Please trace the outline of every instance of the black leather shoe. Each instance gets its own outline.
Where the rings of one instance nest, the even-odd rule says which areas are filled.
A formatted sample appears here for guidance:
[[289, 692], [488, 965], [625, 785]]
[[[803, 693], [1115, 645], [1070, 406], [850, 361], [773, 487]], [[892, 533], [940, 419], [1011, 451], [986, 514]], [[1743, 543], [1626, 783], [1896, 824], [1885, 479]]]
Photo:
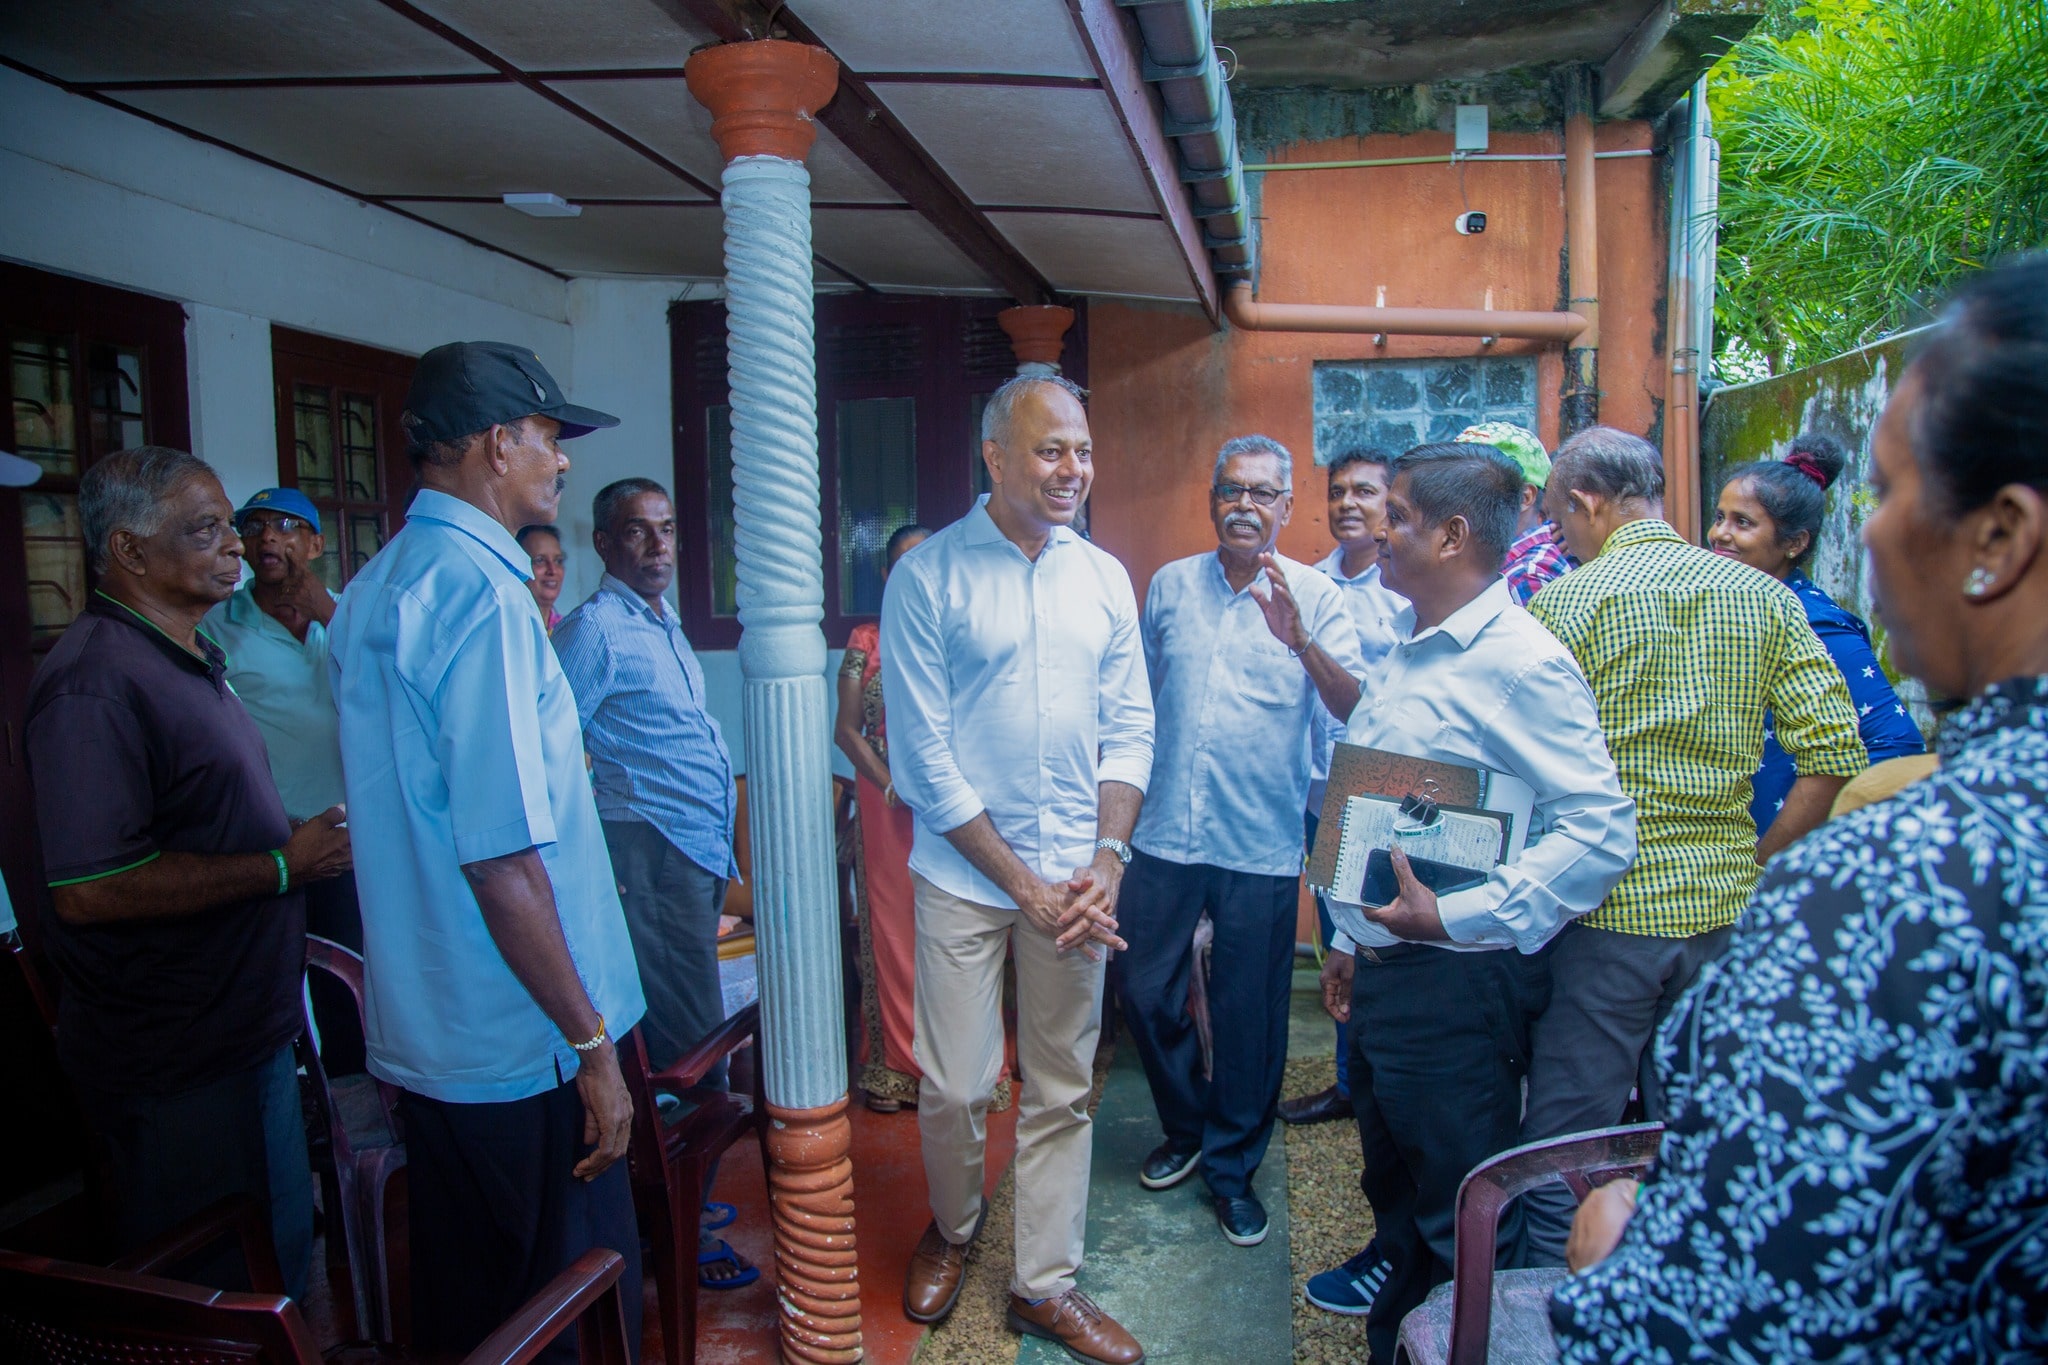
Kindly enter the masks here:
[[1354, 1109], [1350, 1099], [1333, 1086], [1313, 1094], [1280, 1102], [1277, 1111], [1281, 1120], [1295, 1126], [1303, 1126], [1354, 1117]]
[[1170, 1140], [1162, 1143], [1149, 1154], [1141, 1168], [1140, 1181], [1145, 1188], [1153, 1190], [1167, 1189], [1185, 1180], [1195, 1169], [1199, 1162], [1201, 1153], [1199, 1148], [1190, 1149], [1182, 1148]]
[[1214, 1205], [1219, 1224], [1225, 1236], [1232, 1244], [1243, 1247], [1256, 1246], [1264, 1241], [1268, 1233], [1269, 1223], [1267, 1212], [1255, 1194], [1248, 1193], [1243, 1197], [1215, 1196]]

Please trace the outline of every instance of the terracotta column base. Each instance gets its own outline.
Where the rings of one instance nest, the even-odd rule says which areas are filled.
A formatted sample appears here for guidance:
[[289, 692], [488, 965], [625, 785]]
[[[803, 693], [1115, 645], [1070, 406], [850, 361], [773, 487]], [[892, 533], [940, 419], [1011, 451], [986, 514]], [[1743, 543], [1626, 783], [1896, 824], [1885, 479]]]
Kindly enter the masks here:
[[843, 1098], [823, 1107], [792, 1111], [769, 1103], [769, 1178], [776, 1239], [777, 1296], [782, 1359], [807, 1365], [842, 1365], [863, 1360], [847, 1101]]
[[1074, 321], [1075, 313], [1069, 308], [1046, 305], [1021, 305], [1005, 309], [997, 315], [998, 322], [1011, 339], [1013, 350], [1020, 366], [1020, 373], [1032, 373], [1028, 366], [1047, 366], [1054, 375], [1059, 372], [1064, 336]]

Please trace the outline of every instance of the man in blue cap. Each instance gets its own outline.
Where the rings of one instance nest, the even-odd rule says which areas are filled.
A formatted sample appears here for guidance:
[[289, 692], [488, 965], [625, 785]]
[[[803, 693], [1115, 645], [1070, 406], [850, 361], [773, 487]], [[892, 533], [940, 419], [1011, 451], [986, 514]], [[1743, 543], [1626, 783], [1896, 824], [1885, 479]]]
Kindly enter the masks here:
[[[530, 558], [514, 538], [519, 527], [554, 521], [569, 460], [558, 443], [619, 420], [572, 404], [533, 352], [497, 342], [438, 346], [419, 360], [402, 415], [420, 488], [401, 531], [350, 581], [332, 621], [331, 668], [353, 840], [366, 852], [357, 872], [365, 934], [369, 1070], [402, 1089], [410, 1188], [413, 1345], [424, 1353], [465, 1354], [586, 1250], [607, 1246], [627, 1258], [622, 1293], [637, 1359], [640, 1312], [639, 1241], [625, 1162], [633, 1110], [613, 1044], [645, 1013], [638, 971], [585, 764], [577, 704], [529, 594]], [[562, 1339], [542, 1358], [575, 1361], [576, 1343]]]
[[[317, 569], [325, 548], [319, 511], [297, 488], [268, 488], [250, 496], [235, 516], [251, 573], [229, 599], [210, 610], [200, 628], [227, 652], [227, 677], [263, 736], [273, 777], [289, 818], [302, 822], [344, 801], [338, 725], [328, 677], [328, 626], [337, 605]], [[362, 937], [353, 876], [342, 875], [307, 889], [308, 931], [361, 951]], [[324, 1008], [318, 1012], [324, 1036], [336, 1022]]]

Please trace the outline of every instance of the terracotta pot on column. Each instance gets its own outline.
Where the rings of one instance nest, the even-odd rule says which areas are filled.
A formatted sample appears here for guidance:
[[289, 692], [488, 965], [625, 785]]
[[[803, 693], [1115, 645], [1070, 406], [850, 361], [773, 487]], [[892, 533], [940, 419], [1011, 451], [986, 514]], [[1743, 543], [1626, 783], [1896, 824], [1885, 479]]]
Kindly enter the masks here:
[[825, 672], [821, 506], [817, 438], [809, 176], [803, 163], [816, 137], [812, 114], [835, 93], [838, 64], [823, 49], [766, 39], [709, 48], [691, 55], [684, 71], [690, 91], [714, 116], [712, 132], [726, 161], [723, 195], [738, 594], [762, 1032], [781, 1349], [785, 1360], [835, 1365], [862, 1359], [845, 1063]]
[[1048, 378], [1059, 374], [1064, 335], [1074, 322], [1075, 314], [1071, 308], [1045, 305], [1013, 306], [999, 313], [997, 320], [1011, 340], [1020, 376]]

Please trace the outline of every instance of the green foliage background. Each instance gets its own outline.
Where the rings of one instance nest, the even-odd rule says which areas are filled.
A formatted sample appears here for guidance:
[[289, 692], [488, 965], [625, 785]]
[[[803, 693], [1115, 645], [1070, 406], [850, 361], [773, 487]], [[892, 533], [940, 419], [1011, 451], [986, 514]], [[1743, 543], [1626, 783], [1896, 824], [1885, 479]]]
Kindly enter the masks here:
[[2048, 239], [2048, 0], [1775, 0], [1762, 24], [1718, 65], [1709, 80], [1709, 104], [1722, 149], [1716, 367], [1726, 379], [1754, 378], [1818, 361], [1919, 321], [1955, 277]]

